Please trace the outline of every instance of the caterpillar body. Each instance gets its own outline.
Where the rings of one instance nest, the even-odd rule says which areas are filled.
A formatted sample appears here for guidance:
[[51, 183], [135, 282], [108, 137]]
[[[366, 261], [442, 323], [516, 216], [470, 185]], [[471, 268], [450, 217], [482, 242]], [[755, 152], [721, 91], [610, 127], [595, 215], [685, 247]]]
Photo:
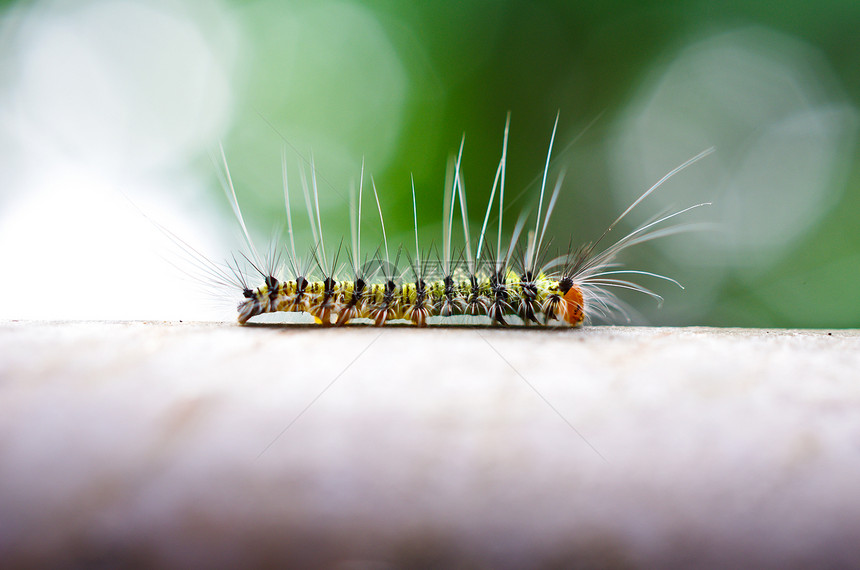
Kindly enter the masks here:
[[312, 283], [302, 277], [282, 282], [270, 276], [265, 279], [266, 283], [255, 289], [244, 289], [245, 300], [238, 305], [238, 321], [242, 324], [257, 315], [273, 312], [304, 312], [313, 315], [318, 323], [342, 325], [357, 319], [366, 319], [379, 326], [393, 320], [403, 320], [425, 327], [431, 317], [449, 317], [457, 315], [486, 316], [495, 324], [506, 325], [511, 316], [519, 317], [523, 323], [548, 324], [551, 319], [577, 327], [585, 320], [585, 298], [581, 287], [568, 275], [556, 280], [543, 274], [533, 278], [528, 272], [519, 274], [514, 271], [508, 273], [466, 278], [449, 276], [429, 281], [417, 277], [416, 281], [399, 283], [392, 279], [370, 284], [360, 277], [350, 280], [337, 281], [330, 277]]
[[[597, 249], [617, 224], [644, 199], [676, 173], [714, 151], [711, 147], [671, 170], [633, 202], [596, 241], [550, 258], [544, 238], [565, 175], [562, 171], [545, 205], [548, 172], [558, 121], [556, 116], [543, 173], [534, 229], [524, 232], [527, 216], [521, 215], [505, 248], [502, 241], [506, 155], [510, 116], [505, 125], [503, 149], [475, 251], [470, 240], [465, 191], [460, 172], [463, 142], [446, 184], [443, 211], [442, 253], [420, 250], [414, 180], [412, 186], [415, 241], [413, 253], [401, 245], [392, 265], [381, 206], [373, 177], [371, 181], [384, 242], [371, 259], [361, 259], [361, 213], [365, 174], [362, 162], [357, 204], [351, 192], [352, 243], [348, 273], [338, 267], [339, 248], [330, 264], [327, 259], [320, 220], [316, 171], [310, 158], [310, 183], [303, 167], [300, 172], [307, 211], [315, 244], [303, 259], [296, 254], [286, 168], [286, 152], [282, 158], [285, 202], [289, 237], [288, 244], [271, 246], [265, 259], [258, 254], [244, 222], [223, 151], [224, 187], [245, 238], [247, 250], [224, 264], [213, 263], [182, 242], [183, 248], [191, 251], [208, 278], [241, 291], [243, 297], [237, 308], [240, 325], [261, 314], [280, 312], [312, 314], [315, 322], [325, 326], [364, 323], [382, 326], [395, 320], [420, 326], [462, 323], [462, 317], [483, 317], [475, 320], [494, 327], [512, 324], [578, 326], [595, 319], [627, 314], [627, 306], [613, 292], [617, 289], [633, 290], [662, 301], [661, 296], [633, 280], [637, 276], [650, 276], [680, 285], [676, 280], [651, 272], [624, 268], [615, 260], [620, 252], [634, 245], [677, 232], [678, 226], [665, 226], [666, 221], [705, 204], [698, 204], [673, 212], [642, 225], [605, 248]], [[454, 213], [458, 201], [463, 222], [464, 244], [457, 253], [451, 245]], [[496, 250], [487, 245], [487, 230], [490, 214], [498, 208]], [[408, 261], [402, 269], [397, 268], [404, 251]], [[252, 287], [254, 274], [263, 283]]]

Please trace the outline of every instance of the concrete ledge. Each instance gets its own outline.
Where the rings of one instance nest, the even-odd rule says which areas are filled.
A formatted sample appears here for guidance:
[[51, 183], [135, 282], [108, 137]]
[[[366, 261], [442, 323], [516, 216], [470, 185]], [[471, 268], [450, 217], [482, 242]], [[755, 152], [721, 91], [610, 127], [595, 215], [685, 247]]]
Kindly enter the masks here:
[[290, 327], [192, 323], [54, 323], [0, 322], [0, 559], [11, 565], [270, 565], [340, 568], [457, 567], [727, 567], [854, 566], [860, 553], [860, 331], [827, 331], [594, 327], [577, 330], [524, 330]]

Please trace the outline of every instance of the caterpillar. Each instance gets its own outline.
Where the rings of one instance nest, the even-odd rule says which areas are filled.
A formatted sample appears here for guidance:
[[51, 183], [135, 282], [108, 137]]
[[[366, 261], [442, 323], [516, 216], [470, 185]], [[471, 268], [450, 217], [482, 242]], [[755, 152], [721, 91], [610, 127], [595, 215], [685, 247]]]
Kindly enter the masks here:
[[[510, 238], [503, 241], [505, 175], [510, 118], [509, 113], [505, 126], [501, 155], [475, 249], [470, 238], [465, 190], [460, 169], [465, 136], [445, 182], [441, 248], [420, 249], [414, 178], [412, 182], [412, 209], [414, 228], [414, 249], [399, 246], [392, 264], [378, 190], [371, 174], [370, 182], [384, 241], [372, 256], [361, 258], [362, 203], [365, 186], [365, 165], [362, 159], [357, 201], [353, 189], [350, 194], [351, 247], [339, 247], [330, 261], [325, 247], [320, 216], [316, 168], [310, 158], [310, 182], [304, 168], [299, 170], [314, 246], [301, 258], [296, 251], [285, 150], [282, 157], [284, 200], [289, 240], [281, 246], [275, 240], [264, 257], [259, 254], [250, 236], [241, 211], [222, 146], [219, 153], [223, 165], [222, 184], [248, 249], [224, 263], [214, 263], [180, 240], [182, 247], [193, 254], [207, 278], [241, 293], [236, 320], [243, 325], [258, 315], [280, 312], [310, 314], [318, 325], [329, 326], [362, 323], [380, 326], [397, 321], [421, 327], [462, 322], [464, 315], [489, 326], [525, 325], [578, 327], [595, 319], [628, 314], [626, 304], [613, 292], [618, 289], [632, 290], [662, 301], [662, 296], [634, 280], [639, 276], [649, 276], [681, 286], [675, 279], [657, 273], [624, 268], [616, 259], [626, 248], [679, 231], [677, 226], [666, 226], [667, 221], [708, 203], [697, 204], [666, 214], [644, 224], [600, 250], [600, 246], [619, 222], [672, 176], [715, 151], [710, 147], [668, 172], [625, 209], [595, 241], [551, 257], [544, 237], [562, 186], [564, 171], [560, 173], [551, 192], [547, 192], [548, 173], [558, 125], [557, 115], [549, 143], [533, 228], [525, 231], [529, 216], [520, 214]], [[456, 251], [452, 244], [455, 212], [458, 202], [465, 243]], [[489, 244], [487, 229], [491, 214], [497, 210], [495, 250]], [[341, 268], [338, 261], [345, 249], [349, 261]]]

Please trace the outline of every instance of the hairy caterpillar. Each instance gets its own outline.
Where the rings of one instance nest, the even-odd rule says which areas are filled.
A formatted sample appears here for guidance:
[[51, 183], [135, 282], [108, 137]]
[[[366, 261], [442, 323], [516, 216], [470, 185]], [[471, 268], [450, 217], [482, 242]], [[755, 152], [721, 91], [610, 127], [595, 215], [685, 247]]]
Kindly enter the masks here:
[[[393, 321], [405, 321], [421, 327], [431, 324], [451, 324], [456, 316], [482, 317], [488, 325], [524, 324], [578, 326], [595, 318], [626, 313], [626, 307], [612, 289], [629, 289], [662, 300], [658, 294], [630, 279], [634, 276], [650, 276], [680, 285], [676, 280], [652, 272], [622, 268], [616, 260], [619, 253], [634, 245], [673, 233], [676, 229], [663, 223], [704, 204], [698, 204], [664, 215], [641, 226], [603, 249], [597, 249], [614, 227], [639, 204], [673, 175], [714, 151], [711, 147], [668, 172], [621, 213], [596, 241], [550, 258], [544, 238], [565, 176], [561, 172], [546, 202], [547, 179], [558, 122], [556, 117], [543, 170], [534, 228], [524, 232], [528, 217], [521, 214], [509, 239], [503, 243], [503, 225], [506, 159], [510, 116], [505, 126], [501, 156], [475, 250], [470, 239], [465, 190], [460, 171], [463, 141], [446, 183], [443, 210], [442, 251], [420, 248], [414, 180], [412, 190], [415, 237], [414, 250], [399, 246], [392, 264], [379, 197], [372, 175], [370, 179], [384, 243], [372, 257], [361, 258], [361, 217], [365, 175], [362, 161], [357, 203], [352, 191], [350, 210], [352, 244], [347, 249], [348, 271], [338, 267], [341, 246], [330, 261], [324, 243], [320, 217], [316, 170], [310, 160], [311, 182], [302, 167], [300, 174], [314, 245], [304, 258], [296, 254], [285, 154], [282, 158], [284, 195], [289, 241], [282, 247], [275, 242], [263, 258], [252, 242], [240, 208], [222, 147], [221, 152], [224, 168], [222, 183], [249, 250], [223, 264], [212, 262], [179, 240], [183, 248], [197, 258], [197, 266], [210, 279], [239, 291], [243, 298], [238, 304], [238, 323], [243, 324], [258, 315], [277, 312], [309, 313], [319, 325], [334, 325], [363, 322], [380, 326]], [[451, 243], [457, 202], [463, 222], [464, 245], [456, 252]], [[486, 241], [489, 218], [498, 209], [495, 250]], [[400, 269], [399, 264], [404, 254], [408, 262]]]

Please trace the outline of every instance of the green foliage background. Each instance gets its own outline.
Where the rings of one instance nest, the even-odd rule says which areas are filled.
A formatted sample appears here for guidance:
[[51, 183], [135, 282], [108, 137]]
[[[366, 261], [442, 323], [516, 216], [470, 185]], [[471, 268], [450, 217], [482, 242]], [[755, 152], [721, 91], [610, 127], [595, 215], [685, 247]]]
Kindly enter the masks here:
[[[296, 210], [303, 212], [297, 172], [314, 157], [329, 249], [349, 233], [347, 199], [350, 184], [357, 184], [362, 157], [380, 192], [392, 241], [411, 243], [411, 176], [416, 185], [422, 240], [439, 242], [445, 164], [466, 135], [463, 165], [472, 223], [479, 227], [499, 158], [506, 114], [511, 113], [507, 189], [510, 199], [524, 193], [505, 220], [510, 229], [519, 210], [534, 205], [555, 114], [561, 116], [551, 176], [566, 170], [564, 192], [551, 229], [557, 247], [595, 239], [624, 207], [663, 173], [712, 144], [718, 153], [674, 179], [666, 202], [646, 203], [625, 222], [627, 231], [667, 207], [714, 200], [714, 208], [691, 217], [718, 227], [706, 238], [671, 237], [676, 246], [644, 245], [625, 259], [633, 266], [670, 274], [688, 286], [683, 292], [663, 283], [648, 283], [667, 296], [662, 311], [638, 298], [646, 323], [763, 327], [855, 327], [860, 325], [860, 299], [856, 285], [860, 270], [860, 156], [856, 142], [860, 94], [860, 3], [854, 1], [550, 1], [484, 0], [409, 2], [385, 0], [307, 2], [264, 0], [225, 0], [221, 2], [126, 2], [186, 24], [209, 45], [226, 74], [228, 87], [177, 111], [137, 90], [155, 123], [175, 111], [178, 119], [205, 115], [206, 104], [224, 97], [219, 123], [171, 168], [192, 170], [209, 189], [205, 195], [226, 223], [232, 223], [210, 159], [221, 141], [245, 212], [261, 237], [283, 221], [280, 159], [285, 148]], [[730, 53], [734, 36], [740, 38], [738, 59], [721, 61], [723, 71], [753, 69], [766, 87], [772, 60], [775, 95], [797, 90], [796, 100], [837, 110], [833, 150], [826, 152], [827, 170], [809, 203], [809, 225], [776, 221], [782, 199], [777, 188], [768, 190], [775, 218], [760, 206], [752, 219], [723, 223], [726, 202], [743, 214], [745, 197], [729, 198], [725, 174], [743, 161], [745, 144], [761, 130], [754, 119], [740, 127], [720, 117], [769, 116], [783, 103], [745, 99], [744, 79], [728, 86], [703, 66], [686, 70], [675, 63], [701, 52], [717, 37], [722, 53]], [[633, 147], [625, 146], [653, 108], [662, 79], [671, 70], [684, 81], [710, 81], [718, 100], [705, 90], [698, 98], [680, 94], [674, 109], [669, 85], [653, 138], [639, 136]], [[6, 2], [4, 12], [7, 23], [29, 12], [62, 18], [86, 5], [95, 10], [117, 3]], [[163, 53], [165, 63], [182, 56], [182, 47], [152, 41], [134, 47], [141, 54]], [[132, 18], [112, 24], [119, 46], [142, 24]], [[784, 237], [774, 228], [767, 248], [755, 243], [755, 227], [784, 224]], [[187, 76], [156, 78], [167, 92], [202, 70], [189, 68]], [[366, 214], [365, 248], [379, 239], [375, 220]], [[133, 57], [121, 62], [123, 73], [134, 74], [138, 64]], [[172, 196], [182, 204], [198, 198], [177, 189]]]
[[[387, 221], [395, 231], [407, 236], [410, 228], [409, 177], [414, 174], [421, 213], [436, 217], [440, 207], [445, 163], [466, 132], [465, 167], [473, 219], [478, 225], [499, 156], [504, 116], [512, 112], [508, 191], [526, 187], [541, 169], [555, 113], [561, 111], [560, 141], [578, 138], [571, 151], [555, 161], [568, 167], [566, 211], [560, 211], [576, 241], [594, 239], [620, 209], [603, 191], [611, 176], [604, 146], [612, 126], [647, 79], [685, 45], [726, 30], [760, 27], [793, 37], [817, 51], [832, 69], [842, 98], [855, 108], [860, 100], [860, 6], [855, 2], [671, 2], [639, 1], [579, 2], [445, 2], [409, 3], [380, 1], [361, 3], [378, 22], [404, 66], [408, 83], [395, 154], [379, 169], [368, 160], [386, 207]], [[838, 180], [840, 199], [802, 238], [776, 252], [767, 269], [752, 278], [737, 278], [729, 269], [704, 309], [685, 306], [684, 294], [671, 291], [663, 312], [648, 313], [648, 321], [736, 326], [840, 327], [860, 325], [860, 299], [855, 283], [860, 271], [860, 233], [857, 220], [860, 209], [860, 171], [856, 145], [848, 153], [840, 158], [848, 175]], [[279, 163], [270, 127], [255, 114], [259, 111], [290, 140], [290, 128], [326, 125], [334, 107], [347, 106], [349, 114], [363, 111], [349, 107], [349, 93], [323, 94], [318, 109], [279, 106], [263, 86], [249, 94], [247, 112], [239, 115], [230, 138], [232, 161], [250, 186], [272, 186], [271, 177], [256, 178], [251, 171], [277, 170]], [[636, 259], [641, 267], [651, 262], [689, 284], [696, 270], [649, 256], [647, 250]], [[366, 152], [375, 134], [372, 130], [353, 133], [349, 143], [359, 152]], [[248, 62], [275, 70], [279, 55], [274, 49], [264, 62]], [[234, 148], [248, 143], [260, 160], [255, 161]], [[342, 137], [341, 125], [330, 124], [331, 138]], [[560, 241], [567, 242], [567, 233], [556, 224]], [[326, 214], [338, 220], [336, 211], [340, 204]], [[345, 230], [345, 213], [338, 221]], [[689, 147], [689, 156], [702, 149]]]

